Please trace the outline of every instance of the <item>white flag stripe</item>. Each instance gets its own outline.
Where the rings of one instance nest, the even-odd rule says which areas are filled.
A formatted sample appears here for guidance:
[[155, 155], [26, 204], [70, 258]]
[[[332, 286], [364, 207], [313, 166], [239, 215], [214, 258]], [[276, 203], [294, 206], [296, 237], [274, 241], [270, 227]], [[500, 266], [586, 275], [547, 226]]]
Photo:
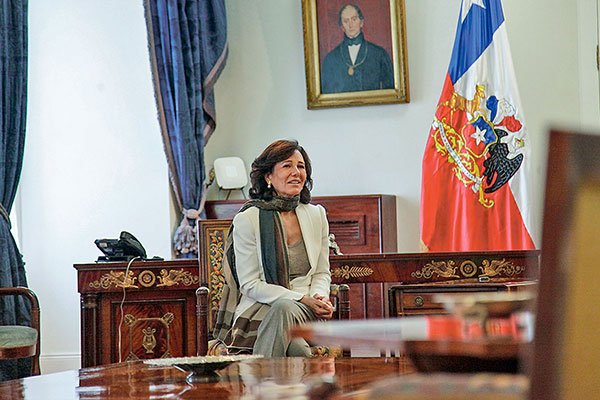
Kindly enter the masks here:
[[477, 84], [484, 84], [486, 88], [486, 96], [495, 95], [499, 100], [506, 99], [513, 105], [516, 111], [515, 116], [523, 125], [517, 137], [523, 138], [523, 148], [517, 152], [524, 155], [523, 163], [517, 172], [510, 180], [509, 184], [525, 225], [534, 242], [538, 243], [534, 236], [533, 217], [530, 202], [531, 197], [529, 181], [531, 172], [531, 138], [527, 131], [527, 127], [521, 102], [506, 30], [506, 21], [496, 30], [492, 43], [477, 60], [473, 63], [469, 69], [455, 84], [455, 91], [464, 97], [470, 99], [474, 97]]

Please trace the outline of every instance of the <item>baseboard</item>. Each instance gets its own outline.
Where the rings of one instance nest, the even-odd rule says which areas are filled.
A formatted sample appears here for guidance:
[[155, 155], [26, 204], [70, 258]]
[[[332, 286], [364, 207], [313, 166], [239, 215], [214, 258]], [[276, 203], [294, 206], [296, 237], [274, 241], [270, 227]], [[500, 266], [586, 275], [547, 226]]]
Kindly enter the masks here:
[[42, 374], [47, 374], [65, 371], [70, 370], [79, 369], [81, 364], [81, 359], [80, 354], [64, 354], [42, 355], [40, 357], [40, 368]]

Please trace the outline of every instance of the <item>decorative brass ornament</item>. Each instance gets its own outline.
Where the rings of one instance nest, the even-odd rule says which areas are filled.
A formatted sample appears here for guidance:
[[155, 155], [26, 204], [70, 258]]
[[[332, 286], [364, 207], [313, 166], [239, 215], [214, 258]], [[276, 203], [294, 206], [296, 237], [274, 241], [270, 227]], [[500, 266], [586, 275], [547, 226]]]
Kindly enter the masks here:
[[511, 276], [520, 274], [525, 271], [525, 266], [518, 266], [506, 261], [505, 258], [501, 260], [484, 260], [480, 269], [482, 273], [481, 276], [487, 276], [491, 277], [499, 275]]
[[131, 314], [126, 314], [124, 318], [125, 323], [130, 327], [136, 324], [138, 320], [138, 319]]
[[149, 287], [153, 286], [156, 281], [156, 276], [152, 271], [148, 270], [143, 270], [145, 271], [140, 272], [138, 276], [138, 280], [140, 284], [141, 285], [145, 287]]
[[[503, 259], [501, 260], [483, 260], [481, 266], [477, 266], [477, 264], [471, 260], [467, 260], [462, 262], [458, 269], [455, 265], [455, 261], [451, 260], [445, 261], [433, 261], [427, 264], [419, 270], [412, 272], [410, 276], [420, 279], [431, 279], [436, 276], [446, 278], [470, 278], [474, 276], [480, 271], [479, 277], [491, 277], [500, 275], [509, 276], [519, 275], [525, 271], [525, 266], [517, 266]], [[458, 276], [457, 272], [461, 273]]]
[[179, 285], [181, 283], [186, 286], [188, 286], [199, 283], [199, 277], [191, 274], [190, 272], [186, 271], [182, 269], [178, 270], [170, 270], [162, 269], [160, 272], [160, 276], [157, 278], [159, 282], [156, 286], [158, 287]]
[[98, 280], [90, 282], [89, 286], [96, 289], [102, 288], [107, 289], [113, 285], [118, 288], [140, 288], [134, 284], [137, 278], [134, 275], [133, 271], [128, 272], [127, 276], [125, 276], [125, 273], [121, 271], [109, 271], [109, 273], [105, 274]]
[[474, 276], [477, 272], [477, 266], [473, 261], [469, 260], [462, 262], [460, 266], [460, 271], [462, 275], [466, 277], [470, 277]]
[[[146, 288], [152, 287], [156, 284], [156, 287], [180, 285], [180, 283], [186, 286], [194, 285], [199, 283], [199, 277], [183, 269], [177, 270], [170, 270], [162, 269], [158, 277], [150, 270], [141, 271], [138, 276], [135, 276], [134, 271], [129, 271], [126, 278], [124, 272], [120, 271], [111, 271], [103, 276], [99, 279], [89, 283], [89, 287], [97, 289], [108, 289], [112, 286], [119, 288], [133, 288], [137, 289], [140, 287], [134, 283], [138, 281], [140, 285]], [[157, 277], [159, 284], [156, 283]]]
[[142, 330], [142, 332], [144, 336], [142, 340], [142, 345], [146, 350], [146, 354], [152, 354], [155, 352], [153, 351], [156, 346], [157, 342], [155, 336], [156, 329], [149, 326]]
[[413, 277], [421, 279], [421, 278], [430, 279], [435, 275], [446, 278], [460, 278], [456, 273], [457, 268], [455, 265], [455, 261], [450, 260], [448, 261], [433, 261], [427, 264], [419, 270], [412, 272], [411, 275]]
[[372, 275], [374, 271], [372, 268], [363, 266], [353, 266], [345, 265], [341, 267], [336, 267], [331, 270], [332, 277], [346, 279], [363, 277]]
[[169, 313], [165, 313], [161, 319], [166, 326], [170, 325], [173, 321], [174, 321], [175, 317], [173, 313], [167, 312]]

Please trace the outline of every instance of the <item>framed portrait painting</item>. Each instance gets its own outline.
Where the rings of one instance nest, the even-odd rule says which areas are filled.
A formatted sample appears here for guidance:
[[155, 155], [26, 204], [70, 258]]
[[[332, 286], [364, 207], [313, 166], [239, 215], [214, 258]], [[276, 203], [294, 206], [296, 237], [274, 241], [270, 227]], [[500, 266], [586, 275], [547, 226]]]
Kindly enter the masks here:
[[409, 102], [409, 95], [404, 0], [322, 0], [302, 0], [307, 97], [307, 107], [311, 109]]

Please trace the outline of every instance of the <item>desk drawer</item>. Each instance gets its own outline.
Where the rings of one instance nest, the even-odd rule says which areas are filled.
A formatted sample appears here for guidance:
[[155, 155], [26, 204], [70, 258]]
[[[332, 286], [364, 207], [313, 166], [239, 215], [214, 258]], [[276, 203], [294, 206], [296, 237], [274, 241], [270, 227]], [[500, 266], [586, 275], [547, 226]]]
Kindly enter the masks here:
[[447, 314], [442, 303], [434, 301], [434, 297], [439, 294], [447, 294], [485, 292], [505, 291], [509, 288], [505, 286], [492, 285], [471, 287], [449, 286], [440, 286], [432, 285], [427, 287], [403, 289], [402, 287], [397, 287], [392, 290], [393, 295], [391, 296], [396, 305], [392, 309], [396, 311], [396, 316], [414, 315], [423, 314]]
[[443, 311], [444, 309], [442, 304], [433, 300], [433, 296], [438, 293], [398, 293], [397, 304], [400, 304], [400, 310], [408, 311], [409, 310], [436, 310]]

